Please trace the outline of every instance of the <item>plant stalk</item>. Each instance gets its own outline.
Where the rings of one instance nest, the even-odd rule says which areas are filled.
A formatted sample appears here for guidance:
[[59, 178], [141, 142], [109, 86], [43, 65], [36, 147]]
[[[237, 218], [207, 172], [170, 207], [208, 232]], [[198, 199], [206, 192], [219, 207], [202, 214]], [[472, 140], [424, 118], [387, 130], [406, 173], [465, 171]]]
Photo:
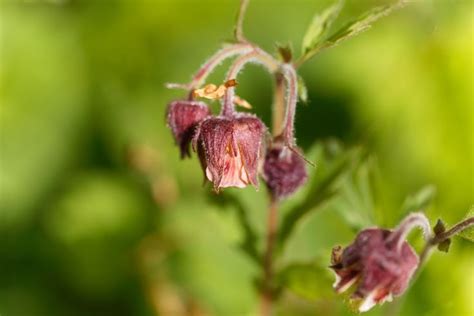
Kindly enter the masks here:
[[263, 269], [264, 275], [262, 291], [261, 296], [261, 316], [270, 316], [272, 312], [273, 294], [272, 295], [273, 271], [273, 255], [274, 245], [276, 238], [278, 222], [278, 203], [275, 199], [271, 199], [268, 211], [267, 224], [266, 248], [263, 260]]
[[469, 228], [474, 225], [474, 217], [470, 217], [458, 223], [445, 232], [438, 234], [433, 237], [427, 242], [420, 255], [420, 259], [419, 268], [420, 269], [428, 259], [432, 249], [437, 245], [444, 241]]

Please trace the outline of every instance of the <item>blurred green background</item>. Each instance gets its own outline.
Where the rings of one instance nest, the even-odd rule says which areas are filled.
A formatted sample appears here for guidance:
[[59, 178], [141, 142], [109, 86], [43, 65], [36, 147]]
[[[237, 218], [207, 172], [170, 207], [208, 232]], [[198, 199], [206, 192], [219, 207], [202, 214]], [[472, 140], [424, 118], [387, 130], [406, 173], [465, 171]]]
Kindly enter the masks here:
[[[243, 240], [241, 219], [247, 219], [257, 233], [259, 250], [265, 227], [265, 189], [231, 190], [218, 198], [202, 186], [202, 172], [196, 159], [181, 161], [163, 117], [168, 101], [182, 97], [182, 92], [165, 90], [164, 82], [186, 82], [198, 68], [231, 35], [238, 1], [145, 0], [141, 1], [3, 0], [0, 5], [0, 316], [77, 315], [255, 315], [258, 309], [258, 297], [254, 284], [260, 270], [237, 246]], [[376, 157], [378, 183], [372, 188], [379, 226], [392, 227], [403, 217], [401, 207], [406, 197], [430, 183], [436, 187], [436, 197], [426, 212], [433, 223], [440, 216], [450, 225], [461, 219], [474, 200], [473, 57], [473, 2], [468, 0], [420, 0], [378, 22], [373, 29], [314, 58], [300, 70], [307, 83], [310, 104], [298, 106], [296, 129], [299, 144], [310, 154], [315, 143], [335, 139], [346, 148], [360, 145]], [[375, 308], [366, 315], [474, 315], [474, 253], [467, 241], [455, 238], [450, 254], [436, 253], [402, 302]], [[273, 52], [275, 42], [292, 42], [297, 51], [305, 30], [313, 14], [331, 2], [324, 0], [251, 0], [244, 27], [247, 37]], [[337, 203], [330, 203], [317, 212], [311, 212], [295, 230], [281, 262], [306, 262], [316, 260], [323, 266], [328, 266], [331, 246], [348, 244], [355, 235]], [[343, 299], [330, 291], [332, 279], [322, 275], [309, 285], [323, 294], [306, 300], [290, 292], [283, 293], [277, 305], [277, 315], [351, 315]], [[268, 125], [271, 121], [272, 80], [260, 67], [249, 67], [240, 78], [239, 92]], [[339, 24], [386, 0], [347, 0]], [[217, 203], [227, 195], [240, 200], [241, 210], [231, 203]], [[221, 83], [227, 62], [209, 80]], [[414, 233], [414, 243], [419, 246], [421, 238]]]

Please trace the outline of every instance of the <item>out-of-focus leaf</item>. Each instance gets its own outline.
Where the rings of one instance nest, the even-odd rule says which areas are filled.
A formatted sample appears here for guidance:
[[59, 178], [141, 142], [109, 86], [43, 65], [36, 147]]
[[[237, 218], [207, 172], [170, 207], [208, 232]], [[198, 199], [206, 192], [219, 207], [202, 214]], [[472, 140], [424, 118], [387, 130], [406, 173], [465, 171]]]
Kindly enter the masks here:
[[307, 104], [308, 100], [308, 94], [306, 85], [304, 79], [300, 76], [298, 76], [298, 96], [300, 100], [301, 101], [305, 104]]
[[216, 196], [214, 193], [209, 200], [214, 203], [222, 207], [226, 207], [227, 206], [235, 208], [237, 215], [244, 237], [242, 241], [240, 242], [239, 247], [245, 253], [257, 264], [259, 265], [261, 260], [256, 245], [258, 240], [258, 236], [251, 225], [247, 215], [245, 207], [237, 197], [228, 192], [224, 192]]
[[[333, 198], [339, 192], [340, 188], [341, 180], [348, 171], [355, 167], [360, 159], [361, 152], [357, 149], [349, 150], [336, 155], [331, 161], [324, 161], [321, 152], [324, 152], [324, 147], [317, 148], [317, 157], [313, 160], [316, 164], [315, 173], [309, 178], [313, 180], [309, 184], [304, 198], [287, 212], [285, 216], [283, 217], [279, 235], [279, 246], [281, 250], [285, 243], [290, 236], [298, 222], [306, 215], [312, 211], [317, 209]], [[327, 149], [331, 151], [331, 145], [326, 145]]]
[[325, 298], [330, 296], [332, 292], [331, 288], [332, 278], [328, 269], [315, 263], [306, 263], [304, 264], [292, 264], [282, 270], [278, 275], [278, 282], [284, 288], [303, 298], [310, 300]]
[[427, 185], [420, 190], [414, 194], [407, 197], [404, 202], [402, 207], [403, 211], [403, 214], [410, 213], [408, 212], [418, 211], [423, 209], [429, 206], [432, 202], [436, 194], [436, 187], [433, 185]]
[[371, 226], [376, 224], [374, 217], [375, 217], [374, 203], [372, 193], [371, 175], [373, 166], [373, 159], [363, 159], [354, 170], [346, 175], [340, 189], [341, 195], [334, 201], [334, 205], [345, 221], [354, 231], [358, 231], [366, 227]]
[[[460, 232], [458, 235], [464, 239], [474, 242], [474, 226], [472, 226]], [[466, 219], [474, 217], [474, 205], [472, 205], [465, 218]]]
[[320, 42], [334, 21], [338, 16], [342, 8], [344, 1], [342, 0], [338, 0], [332, 5], [326, 9], [320, 14], [316, 14], [313, 18], [303, 38], [301, 50], [303, 55], [314, 49]]

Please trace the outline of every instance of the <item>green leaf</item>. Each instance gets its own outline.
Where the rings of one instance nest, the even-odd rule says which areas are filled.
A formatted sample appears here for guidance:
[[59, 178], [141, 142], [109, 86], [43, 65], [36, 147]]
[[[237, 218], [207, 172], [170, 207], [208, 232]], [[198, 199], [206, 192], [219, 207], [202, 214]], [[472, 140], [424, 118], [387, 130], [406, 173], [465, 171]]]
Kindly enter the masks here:
[[305, 104], [307, 104], [308, 100], [308, 94], [306, 85], [304, 79], [300, 76], [298, 76], [298, 96], [300, 100], [301, 101]]
[[315, 48], [320, 42], [332, 24], [339, 14], [342, 8], [343, 4], [343, 0], [339, 0], [331, 6], [325, 10], [320, 14], [316, 14], [313, 18], [303, 38], [302, 45], [302, 54], [304, 55]]
[[[474, 226], [472, 226], [460, 232], [458, 235], [459, 236], [469, 241], [474, 242]], [[465, 219], [471, 218], [474, 217], [474, 205], [473, 205], [468, 212], [465, 217]]]
[[331, 293], [332, 293], [331, 284], [333, 280], [330, 272], [328, 268], [322, 267], [318, 264], [314, 263], [305, 263], [303, 264], [292, 264], [282, 270], [278, 275], [278, 283], [286, 289], [299, 296], [305, 299], [312, 300], [330, 297]]
[[[314, 43], [309, 50], [304, 46], [303, 54], [296, 64], [300, 65], [324, 49], [332, 47], [347, 39], [359, 34], [368, 29], [379, 19], [404, 6], [407, 2], [400, 0], [393, 4], [377, 7], [370, 10], [362, 15], [358, 18], [346, 24], [324, 40], [322, 42], [320, 37], [319, 39], [312, 42]], [[310, 35], [308, 35], [307, 43], [309, 41]]]
[[386, 16], [395, 10], [401, 8], [404, 4], [403, 0], [396, 3], [377, 7], [372, 9], [365, 13], [355, 20], [348, 23], [337, 31], [326, 40], [326, 45], [330, 44], [331, 46], [339, 43], [363, 32], [370, 28], [376, 21], [385, 16]]
[[424, 209], [429, 206], [432, 202], [436, 194], [436, 187], [432, 185], [427, 185], [420, 190], [416, 193], [407, 197], [404, 202], [402, 207], [404, 214], [411, 212], [418, 211]]
[[244, 238], [239, 244], [239, 248], [245, 253], [258, 265], [260, 265], [261, 258], [256, 246], [257, 245], [258, 237], [248, 218], [245, 207], [242, 203], [236, 196], [229, 192], [223, 192], [218, 195], [212, 194], [212, 196], [209, 196], [209, 201], [221, 207], [231, 207], [235, 209], [240, 225]]
[[354, 231], [358, 231], [366, 227], [375, 225], [375, 212], [374, 201], [372, 191], [373, 186], [371, 176], [372, 176], [373, 160], [370, 156], [366, 159], [362, 159], [355, 169], [346, 175], [342, 183], [339, 197], [335, 200], [333, 204], [346, 222]]
[[292, 233], [297, 224], [307, 215], [311, 212], [318, 209], [332, 199], [339, 192], [341, 185], [341, 181], [344, 175], [355, 167], [360, 159], [361, 153], [360, 149], [355, 149], [339, 152], [332, 152], [335, 148], [334, 144], [325, 144], [324, 146], [318, 145], [315, 150], [315, 157], [310, 157], [312, 161], [315, 161], [316, 165], [314, 174], [310, 176], [311, 182], [308, 183], [304, 198], [287, 212], [283, 218], [278, 237], [278, 242], [279, 250], [283, 249], [284, 245]]

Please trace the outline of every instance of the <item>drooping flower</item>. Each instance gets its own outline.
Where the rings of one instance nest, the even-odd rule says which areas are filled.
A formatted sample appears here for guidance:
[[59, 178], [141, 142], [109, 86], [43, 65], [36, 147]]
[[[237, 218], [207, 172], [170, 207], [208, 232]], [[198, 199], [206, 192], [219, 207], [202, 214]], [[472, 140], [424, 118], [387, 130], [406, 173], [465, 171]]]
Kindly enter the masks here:
[[263, 176], [268, 187], [273, 197], [277, 199], [281, 199], [287, 197], [297, 191], [306, 181], [308, 176], [306, 168], [306, 162], [300, 154], [295, 151], [298, 149], [291, 149], [286, 145], [277, 142], [268, 149], [266, 155], [263, 170]]
[[218, 117], [210, 117], [202, 121], [197, 129], [194, 139], [193, 146], [198, 152], [206, 178], [214, 184], [214, 188], [217, 192], [220, 188], [231, 187], [237, 187], [241, 188], [251, 184], [258, 188], [258, 170], [261, 162], [263, 147], [263, 140], [266, 132], [266, 128], [262, 121], [253, 115], [239, 113], [229, 117], [220, 116]]
[[368, 311], [376, 304], [380, 304], [386, 301], [391, 301], [393, 296], [399, 296], [407, 289], [410, 279], [418, 266], [419, 260], [417, 255], [408, 243], [404, 240], [394, 240], [392, 231], [378, 228], [361, 230], [352, 244], [343, 250], [339, 247], [333, 248], [332, 267], [336, 275], [335, 290], [340, 294], [355, 284], [356, 288], [351, 296], [351, 300], [358, 305], [358, 311], [363, 312]]
[[189, 146], [193, 136], [195, 129], [199, 122], [211, 114], [209, 107], [203, 102], [188, 100], [180, 100], [169, 103], [167, 114], [167, 125], [171, 128], [175, 141], [180, 146], [181, 158], [190, 157], [190, 151]]

